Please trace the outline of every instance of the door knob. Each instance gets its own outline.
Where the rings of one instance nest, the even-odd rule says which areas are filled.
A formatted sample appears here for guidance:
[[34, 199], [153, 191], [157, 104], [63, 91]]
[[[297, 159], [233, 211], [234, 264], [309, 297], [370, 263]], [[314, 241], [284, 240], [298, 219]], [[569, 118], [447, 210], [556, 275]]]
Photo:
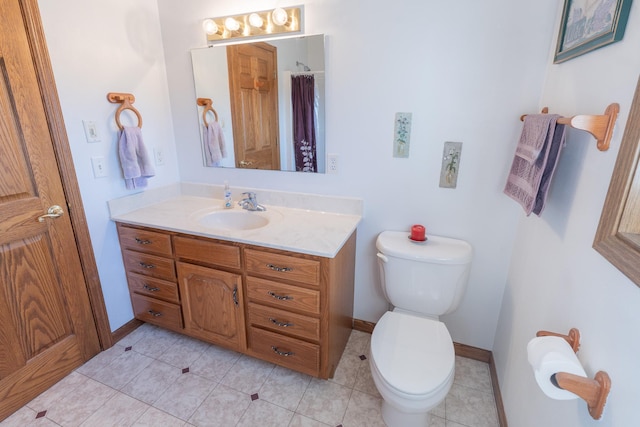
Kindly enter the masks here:
[[241, 167], [248, 167], [252, 165], [252, 162], [250, 161], [241, 160], [239, 163]]
[[54, 205], [50, 207], [49, 207], [46, 214], [43, 215], [37, 218], [39, 222], [44, 222], [45, 218], [57, 218], [63, 215], [64, 213], [63, 209], [59, 206], [58, 205]]

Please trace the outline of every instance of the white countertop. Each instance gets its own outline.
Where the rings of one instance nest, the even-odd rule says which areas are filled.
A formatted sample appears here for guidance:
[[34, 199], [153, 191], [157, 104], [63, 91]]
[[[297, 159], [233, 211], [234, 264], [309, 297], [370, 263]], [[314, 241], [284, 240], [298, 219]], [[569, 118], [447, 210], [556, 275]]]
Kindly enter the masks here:
[[111, 219], [118, 222], [207, 237], [327, 257], [333, 258], [356, 228], [361, 218], [360, 214], [327, 212], [264, 204], [268, 209], [264, 212], [250, 212], [242, 209], [234, 203], [233, 211], [243, 214], [267, 217], [270, 222], [265, 226], [249, 230], [234, 230], [204, 226], [199, 221], [204, 215], [216, 211], [231, 211], [223, 208], [223, 199], [177, 194], [174, 197], [154, 203], [148, 201], [144, 206], [124, 212], [120, 209], [115, 209], [110, 205], [112, 212]]

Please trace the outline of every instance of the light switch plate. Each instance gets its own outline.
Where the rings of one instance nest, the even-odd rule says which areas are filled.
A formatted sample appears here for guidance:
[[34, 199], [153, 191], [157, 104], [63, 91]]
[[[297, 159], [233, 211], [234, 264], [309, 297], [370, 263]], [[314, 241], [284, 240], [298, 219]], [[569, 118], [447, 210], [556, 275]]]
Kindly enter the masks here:
[[100, 142], [101, 140], [100, 136], [98, 132], [96, 122], [91, 120], [83, 120], [83, 125], [87, 142], [92, 143]]

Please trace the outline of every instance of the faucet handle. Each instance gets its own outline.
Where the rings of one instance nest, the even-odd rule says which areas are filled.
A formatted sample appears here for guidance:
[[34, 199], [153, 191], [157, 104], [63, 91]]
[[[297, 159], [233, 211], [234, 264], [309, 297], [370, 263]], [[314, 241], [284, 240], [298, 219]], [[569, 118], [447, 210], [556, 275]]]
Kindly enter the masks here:
[[256, 193], [254, 192], [243, 192], [242, 195], [245, 196], [251, 200], [254, 200], [256, 197]]

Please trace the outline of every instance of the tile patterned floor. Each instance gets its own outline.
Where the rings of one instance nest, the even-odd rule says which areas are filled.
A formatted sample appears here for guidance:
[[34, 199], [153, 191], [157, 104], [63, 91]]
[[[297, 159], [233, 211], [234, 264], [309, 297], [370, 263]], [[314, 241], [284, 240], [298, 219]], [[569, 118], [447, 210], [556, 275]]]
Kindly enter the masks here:
[[[19, 426], [86, 426], [90, 427], [135, 426], [171, 426], [306, 427], [385, 427], [380, 415], [381, 400], [370, 374], [368, 361], [369, 335], [354, 330], [333, 379], [324, 381], [146, 324], [130, 334], [109, 350], [102, 352], [2, 422], [0, 427]], [[432, 412], [431, 427], [498, 427], [498, 421], [488, 364], [456, 356], [456, 372], [453, 386], [445, 401]]]

